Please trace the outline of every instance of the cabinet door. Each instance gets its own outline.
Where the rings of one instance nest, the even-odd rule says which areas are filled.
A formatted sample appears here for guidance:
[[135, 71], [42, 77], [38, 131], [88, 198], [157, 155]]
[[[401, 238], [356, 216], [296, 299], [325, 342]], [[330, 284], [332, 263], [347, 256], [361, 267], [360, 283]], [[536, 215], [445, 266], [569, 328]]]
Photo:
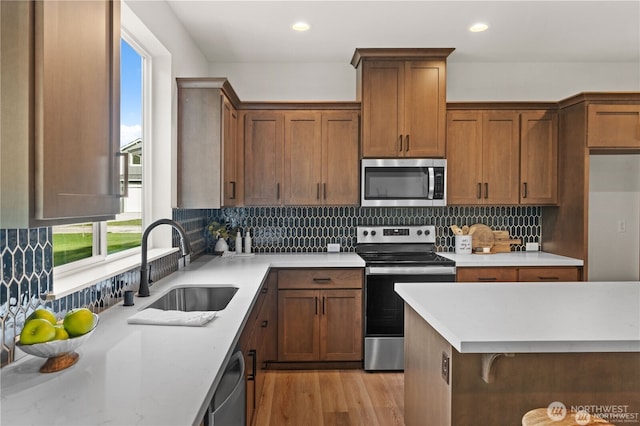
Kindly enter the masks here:
[[223, 101], [224, 97], [219, 89], [192, 87], [179, 80], [178, 85], [178, 129], [177, 152], [177, 206], [181, 208], [219, 208], [221, 204], [221, 198], [220, 194], [221, 182], [220, 166], [221, 162], [221, 125]]
[[588, 129], [587, 133], [588, 137], [587, 144], [589, 148], [640, 148], [640, 105], [606, 105], [592, 104], [588, 106]]
[[517, 112], [505, 111], [485, 112], [483, 123], [483, 151], [482, 155], [483, 171], [482, 197], [485, 204], [519, 204], [519, 163], [519, 117]]
[[518, 272], [516, 268], [496, 267], [498, 268], [479, 268], [471, 267], [467, 268], [457, 268], [456, 282], [516, 282], [518, 279]]
[[404, 122], [404, 61], [367, 61], [363, 64], [362, 113], [362, 154], [364, 158], [396, 157], [400, 155], [402, 126]]
[[285, 114], [284, 161], [284, 204], [295, 205], [316, 205], [321, 203], [322, 178], [321, 169], [322, 148], [321, 143], [321, 117], [319, 112], [291, 112]]
[[320, 293], [321, 297], [320, 345], [320, 359], [328, 361], [356, 361], [362, 359], [363, 332], [362, 327], [362, 290], [328, 290]]
[[102, 1], [69, 2], [61, 1], [35, 2], [35, 133], [36, 189], [35, 212], [36, 219], [49, 219], [78, 217], [95, 219], [119, 213], [119, 130], [119, 99], [120, 17], [119, 2]]
[[232, 207], [238, 205], [238, 155], [237, 131], [238, 119], [238, 114], [236, 109], [226, 97], [223, 97], [222, 130], [223, 170], [222, 199], [223, 206], [228, 207]]
[[482, 113], [478, 111], [454, 111], [447, 114], [447, 144], [446, 148], [448, 169], [447, 174], [447, 204], [481, 204], [482, 166]]
[[523, 112], [520, 116], [521, 127], [520, 142], [520, 203], [536, 205], [557, 203], [557, 182], [558, 140], [557, 114], [553, 112], [543, 111]]
[[319, 354], [319, 340], [320, 302], [318, 290], [278, 290], [278, 361], [311, 361], [318, 360]]
[[324, 204], [335, 205], [359, 205], [359, 177], [358, 114], [354, 112], [327, 112], [322, 114], [322, 196]]
[[245, 117], [245, 162], [244, 193], [245, 205], [277, 205], [281, 204], [282, 166], [283, 162], [284, 118], [282, 114], [277, 112], [250, 112]]
[[445, 66], [444, 61], [411, 61], [405, 63], [405, 80], [404, 127], [403, 156], [410, 157], [444, 157], [445, 153], [446, 99], [446, 93]]

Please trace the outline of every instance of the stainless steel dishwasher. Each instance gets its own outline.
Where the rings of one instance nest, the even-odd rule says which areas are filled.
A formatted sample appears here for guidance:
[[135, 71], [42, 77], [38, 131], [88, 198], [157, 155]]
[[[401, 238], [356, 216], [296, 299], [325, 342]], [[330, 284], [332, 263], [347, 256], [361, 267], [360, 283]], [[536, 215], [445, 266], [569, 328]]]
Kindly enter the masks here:
[[246, 393], [244, 377], [245, 373], [245, 367], [244, 358], [241, 351], [237, 351], [232, 356], [211, 401], [207, 416], [205, 416], [205, 426], [244, 426], [246, 419]]

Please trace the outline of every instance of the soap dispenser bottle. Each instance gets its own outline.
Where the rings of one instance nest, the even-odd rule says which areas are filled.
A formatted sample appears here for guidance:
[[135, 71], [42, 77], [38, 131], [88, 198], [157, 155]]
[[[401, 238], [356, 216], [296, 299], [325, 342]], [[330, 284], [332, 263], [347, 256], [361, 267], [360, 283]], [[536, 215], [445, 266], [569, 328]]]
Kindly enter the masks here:
[[239, 229], [237, 232], [235, 243], [236, 242], [235, 246], [236, 254], [241, 254], [242, 252], [242, 239], [241, 234]]
[[247, 229], [245, 233], [244, 242], [244, 249], [245, 253], [251, 253], [252, 251], [251, 244], [252, 246], [252, 239], [250, 233], [251, 232]]

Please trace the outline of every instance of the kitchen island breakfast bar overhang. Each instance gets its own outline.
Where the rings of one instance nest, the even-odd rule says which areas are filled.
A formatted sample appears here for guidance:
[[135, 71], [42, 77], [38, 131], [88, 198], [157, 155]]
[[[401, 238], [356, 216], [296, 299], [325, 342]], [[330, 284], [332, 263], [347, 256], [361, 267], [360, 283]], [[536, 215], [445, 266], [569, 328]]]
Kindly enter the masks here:
[[395, 289], [405, 302], [405, 424], [462, 425], [479, 424], [520, 425], [522, 417], [529, 410], [548, 407], [552, 403], [560, 402], [569, 410], [584, 410], [617, 424], [640, 424], [640, 282], [559, 283], [396, 283]]

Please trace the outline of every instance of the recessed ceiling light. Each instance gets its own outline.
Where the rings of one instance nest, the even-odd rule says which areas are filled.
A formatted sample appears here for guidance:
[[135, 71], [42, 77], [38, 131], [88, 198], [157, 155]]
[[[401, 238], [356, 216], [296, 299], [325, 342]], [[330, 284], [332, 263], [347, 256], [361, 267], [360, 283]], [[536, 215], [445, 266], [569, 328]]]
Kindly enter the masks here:
[[310, 25], [308, 23], [301, 21], [300, 22], [296, 22], [296, 23], [292, 25], [292, 29], [296, 31], [300, 31], [301, 32], [306, 31], [310, 29]]
[[469, 29], [469, 31], [474, 32], [480, 32], [484, 31], [488, 29], [488, 25], [484, 23], [474, 23]]

